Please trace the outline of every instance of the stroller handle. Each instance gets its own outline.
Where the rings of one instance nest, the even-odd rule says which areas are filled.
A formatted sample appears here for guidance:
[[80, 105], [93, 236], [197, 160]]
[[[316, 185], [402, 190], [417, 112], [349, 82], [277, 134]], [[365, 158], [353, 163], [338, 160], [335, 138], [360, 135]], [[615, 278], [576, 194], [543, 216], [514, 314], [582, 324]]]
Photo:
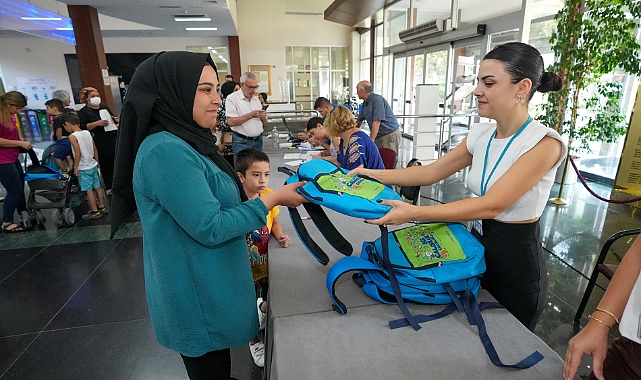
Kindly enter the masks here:
[[[33, 149], [28, 149], [28, 150], [21, 147], [19, 147], [19, 152], [22, 153], [26, 153], [28, 154], [31, 161], [32, 165], [36, 166], [40, 166], [41, 164], [37, 156], [37, 155]], [[26, 166], [26, 161], [25, 163], [25, 168]]]

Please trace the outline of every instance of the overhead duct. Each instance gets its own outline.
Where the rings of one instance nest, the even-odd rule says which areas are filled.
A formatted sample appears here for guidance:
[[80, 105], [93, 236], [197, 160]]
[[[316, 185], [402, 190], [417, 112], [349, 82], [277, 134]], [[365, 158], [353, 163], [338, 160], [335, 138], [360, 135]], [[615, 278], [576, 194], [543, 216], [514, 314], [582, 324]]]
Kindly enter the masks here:
[[403, 31], [399, 32], [399, 37], [402, 42], [406, 42], [446, 31], [451, 29], [451, 19], [435, 19]]

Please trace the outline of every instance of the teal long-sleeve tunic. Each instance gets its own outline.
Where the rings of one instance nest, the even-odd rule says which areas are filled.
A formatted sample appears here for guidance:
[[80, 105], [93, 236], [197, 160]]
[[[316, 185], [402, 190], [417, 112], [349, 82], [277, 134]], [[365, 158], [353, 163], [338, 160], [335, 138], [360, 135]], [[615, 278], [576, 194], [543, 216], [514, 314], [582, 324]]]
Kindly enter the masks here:
[[258, 329], [255, 294], [245, 236], [247, 232], [265, 226], [268, 210], [259, 198], [242, 202], [235, 182], [207, 157], [200, 154], [178, 137], [165, 131], [148, 136], [142, 143], [136, 157], [133, 180], [134, 192], [143, 231], [143, 256], [147, 301], [158, 343], [186, 356], [200, 356], [210, 351], [240, 346], [248, 343], [255, 335]]

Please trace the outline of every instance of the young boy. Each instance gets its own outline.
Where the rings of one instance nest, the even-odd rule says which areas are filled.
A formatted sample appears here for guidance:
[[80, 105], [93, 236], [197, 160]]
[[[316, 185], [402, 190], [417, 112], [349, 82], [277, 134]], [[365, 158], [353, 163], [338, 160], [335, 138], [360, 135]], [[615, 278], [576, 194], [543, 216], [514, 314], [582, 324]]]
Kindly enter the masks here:
[[101, 218], [107, 211], [104, 201], [104, 194], [100, 184], [98, 173], [98, 153], [95, 144], [89, 131], [80, 129], [80, 121], [77, 115], [72, 112], [65, 112], [62, 116], [62, 120], [64, 127], [70, 134], [68, 138], [70, 142], [74, 156], [74, 175], [78, 177], [81, 190], [86, 192], [88, 201], [91, 209], [87, 214], [83, 215], [83, 220], [96, 219]]
[[63, 112], [74, 112], [71, 110], [65, 109], [62, 101], [58, 99], [51, 99], [45, 102], [47, 115], [53, 116], [52, 126], [53, 134], [53, 140], [56, 141], [52, 157], [55, 162], [63, 173], [68, 173], [73, 166], [72, 152], [70, 143], [67, 138], [69, 134], [63, 127], [61, 119]]
[[[264, 328], [264, 322], [267, 306], [263, 299], [267, 295], [268, 285], [268, 265], [267, 256], [270, 233], [274, 235], [281, 247], [286, 248], [290, 243], [290, 237], [283, 233], [282, 227], [277, 217], [280, 209], [276, 206], [270, 210], [267, 216], [267, 224], [261, 229], [248, 234], [249, 253], [252, 272], [257, 292], [260, 296], [257, 300], [257, 304], [261, 329]], [[236, 156], [235, 168], [248, 198], [253, 199], [272, 192], [267, 186], [269, 181], [270, 166], [269, 157], [261, 150], [254, 148], [240, 150]], [[252, 356], [256, 365], [260, 367], [264, 367], [264, 345], [257, 335], [249, 344]]]

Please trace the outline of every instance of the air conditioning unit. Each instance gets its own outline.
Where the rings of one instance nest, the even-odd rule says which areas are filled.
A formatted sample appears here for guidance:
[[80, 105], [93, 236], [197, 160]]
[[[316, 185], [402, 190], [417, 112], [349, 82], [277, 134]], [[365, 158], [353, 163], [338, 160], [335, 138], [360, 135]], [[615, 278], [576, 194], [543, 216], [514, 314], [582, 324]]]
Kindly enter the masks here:
[[449, 27], [451, 20], [449, 19], [436, 19], [425, 23], [421, 24], [409, 29], [399, 32], [399, 37], [402, 42], [406, 42], [431, 35], [443, 32], [452, 28]]

